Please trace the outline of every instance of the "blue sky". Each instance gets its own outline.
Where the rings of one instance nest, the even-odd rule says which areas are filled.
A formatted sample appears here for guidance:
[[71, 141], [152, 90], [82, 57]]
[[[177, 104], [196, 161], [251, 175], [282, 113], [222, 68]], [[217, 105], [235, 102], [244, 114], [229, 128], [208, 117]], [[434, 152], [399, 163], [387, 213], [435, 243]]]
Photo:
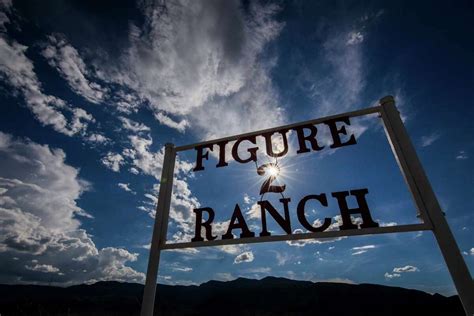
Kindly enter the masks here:
[[[144, 282], [164, 146], [168, 142], [181, 145], [369, 107], [389, 93], [394, 96], [412, 139], [469, 268], [474, 269], [473, 214], [472, 121], [474, 117], [471, 91], [474, 83], [473, 44], [468, 35], [473, 30], [472, 2], [438, 3], [319, 1], [258, 2], [254, 1], [172, 1], [168, 2], [64, 1], [35, 2], [2, 0], [0, 7], [0, 222], [0, 283], [39, 283], [64, 285], [102, 280]], [[271, 275], [303, 280], [382, 284], [412, 288], [449, 295], [456, 292], [431, 232], [379, 235], [290, 243], [283, 242], [163, 252], [158, 282], [170, 284], [199, 284], [211, 279], [230, 280], [239, 277], [260, 278]], [[381, 225], [417, 223], [416, 210], [401, 176], [377, 116], [351, 120], [350, 131], [357, 135], [358, 145], [295, 156], [295, 134], [290, 135], [290, 154], [282, 159], [282, 180], [287, 186], [293, 230], [303, 229], [296, 219], [296, 204], [304, 195], [327, 193], [330, 207], [307, 206], [312, 220], [338, 216], [338, 210], [330, 192], [369, 188], [368, 202], [373, 216]], [[195, 151], [181, 152], [177, 163], [168, 239], [172, 242], [189, 240], [194, 230], [193, 208], [209, 206], [216, 210], [215, 231], [223, 232], [237, 202], [241, 207], [252, 230], [259, 232], [260, 219], [254, 207], [262, 178], [257, 175], [254, 165], [230, 163], [226, 168], [214, 168], [215, 157], [205, 162], [206, 170], [192, 173]], [[281, 210], [276, 194], [267, 198]], [[270, 224], [275, 234], [284, 232]], [[269, 159], [259, 155], [259, 163]]]

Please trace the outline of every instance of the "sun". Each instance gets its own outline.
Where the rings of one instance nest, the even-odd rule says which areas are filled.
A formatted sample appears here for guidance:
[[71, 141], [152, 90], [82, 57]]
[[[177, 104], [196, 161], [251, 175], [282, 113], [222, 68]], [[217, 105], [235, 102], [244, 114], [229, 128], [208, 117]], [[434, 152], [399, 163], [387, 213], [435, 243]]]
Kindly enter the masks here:
[[273, 166], [269, 166], [266, 170], [270, 176], [275, 176], [279, 175], [280, 171], [280, 168], [278, 166], [272, 165]]

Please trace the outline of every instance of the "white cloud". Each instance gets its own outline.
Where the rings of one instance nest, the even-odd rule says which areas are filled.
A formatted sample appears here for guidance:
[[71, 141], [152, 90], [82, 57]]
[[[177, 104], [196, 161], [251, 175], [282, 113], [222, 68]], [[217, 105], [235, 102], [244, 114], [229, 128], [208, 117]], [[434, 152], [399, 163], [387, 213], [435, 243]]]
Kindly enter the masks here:
[[198, 249], [194, 248], [183, 248], [179, 249], [172, 249], [167, 251], [171, 252], [180, 253], [190, 255], [194, 255], [200, 252]]
[[92, 115], [88, 113], [84, 110], [76, 107], [77, 108], [71, 108], [70, 111], [72, 115], [72, 116], [69, 123], [69, 132], [73, 135], [79, 133], [84, 133], [87, 128], [88, 124], [88, 122], [95, 122], [95, 120]]
[[[90, 236], [81, 226], [80, 217], [92, 217], [77, 205], [78, 197], [91, 185], [78, 177], [78, 170], [66, 164], [64, 151], [57, 149], [52, 149], [46, 145], [40, 145], [27, 140], [17, 140], [6, 134], [0, 132], [0, 187], [2, 188], [0, 196], [0, 221], [5, 224], [0, 226], [0, 260], [5, 263], [0, 274], [0, 282], [5, 283], [52, 283], [65, 284], [91, 282], [101, 280], [117, 280], [137, 282], [143, 282], [144, 274], [125, 265], [128, 262], [137, 260], [138, 255], [123, 249], [109, 247], [98, 250]], [[51, 279], [50, 275], [61, 270]], [[14, 256], [17, 260], [11, 261]]]
[[6, 32], [6, 28], [5, 24], [9, 24], [10, 22], [10, 20], [8, 16], [11, 12], [12, 2], [12, 0], [4, 0], [0, 1], [0, 31], [2, 32]]
[[255, 203], [253, 204], [252, 204], [248, 211], [245, 213], [247, 214], [249, 219], [260, 219], [261, 217], [261, 210], [260, 206], [256, 203]]
[[457, 160], [464, 160], [469, 158], [467, 154], [464, 150], [461, 150], [456, 157]]
[[131, 160], [132, 165], [145, 174], [153, 176], [158, 180], [160, 179], [161, 175], [162, 168], [164, 156], [164, 151], [163, 147], [159, 152], [152, 152], [149, 147], [152, 145], [153, 141], [151, 137], [146, 138], [139, 136], [135, 135], [131, 135], [129, 138], [131, 144], [131, 148], [127, 148], [123, 151], [123, 155]]
[[[78, 227], [79, 222], [74, 218], [76, 214], [91, 217], [84, 210], [77, 206], [75, 201], [87, 187], [87, 182], [78, 179], [78, 170], [64, 163], [65, 153], [59, 149], [51, 149], [45, 145], [41, 145], [28, 141], [15, 140], [9, 135], [0, 132], [0, 155], [1, 163], [0, 186], [4, 192], [0, 196], [0, 206], [4, 208], [4, 214], [9, 214], [13, 217], [25, 217], [25, 222], [41, 219], [41, 226], [54, 230], [59, 229], [72, 230]], [[28, 214], [22, 214], [21, 209], [28, 209]], [[56, 213], [55, 209], [62, 210]]]
[[51, 265], [45, 264], [37, 264], [33, 266], [25, 265], [25, 268], [32, 271], [35, 271], [47, 273], [55, 273], [60, 271], [59, 269]]
[[[303, 247], [309, 244], [319, 244], [336, 242], [341, 240], [347, 238], [347, 236], [340, 237], [336, 237], [315, 239], [311, 239], [291, 240], [285, 242], [290, 246]], [[326, 231], [337, 231], [342, 224], [342, 219], [340, 215], [337, 215], [332, 218], [332, 223]], [[362, 221], [361, 217], [351, 216], [351, 219], [354, 224], [361, 225]], [[319, 226], [323, 223], [321, 219], [317, 219], [313, 222], [313, 226]], [[306, 232], [298, 228], [293, 231], [293, 234], [299, 234]]]
[[434, 143], [435, 141], [439, 139], [440, 135], [439, 133], [433, 133], [431, 134], [426, 136], [422, 136], [421, 141], [422, 148], [423, 147], [427, 147]]
[[177, 230], [172, 237], [175, 242], [183, 241], [187, 241], [189, 242], [194, 234], [194, 223], [188, 219], [192, 218], [192, 210], [201, 206], [197, 198], [193, 196], [186, 181], [181, 179], [175, 179], [174, 184], [170, 214], [170, 219], [177, 224]]
[[267, 274], [271, 272], [273, 270], [269, 267], [256, 267], [258, 268], [253, 268], [247, 269], [243, 271], [244, 273], [259, 274]]
[[190, 267], [172, 267], [172, 270], [176, 272], [190, 272], [194, 270]]
[[346, 44], [349, 45], [356, 45], [362, 43], [364, 39], [364, 37], [362, 33], [358, 31], [353, 31], [348, 34], [348, 38]]
[[292, 259], [292, 257], [290, 254], [286, 253], [279, 252], [279, 251], [272, 250], [270, 251], [275, 253], [275, 258], [277, 262], [277, 265], [280, 266], [285, 265], [288, 261]]
[[173, 128], [177, 130], [182, 133], [184, 133], [185, 129], [189, 126], [189, 122], [187, 120], [183, 119], [181, 121], [177, 122], [173, 120], [168, 116], [160, 112], [156, 113], [155, 114], [155, 118], [162, 124], [171, 128]]
[[386, 272], [384, 275], [385, 278], [390, 279], [397, 278], [401, 276], [401, 274], [397, 273], [390, 273]]
[[[110, 99], [108, 101], [111, 105], [115, 105], [118, 111], [127, 114], [136, 113], [141, 105], [142, 101], [135, 93], [131, 92], [125, 92], [121, 90], [114, 90], [114, 94], [109, 95]], [[98, 72], [100, 73], [100, 69]], [[97, 75], [97, 70], [96, 73]]]
[[471, 248], [470, 251], [470, 255], [473, 255], [474, 257], [474, 248]]
[[160, 123], [182, 132], [191, 125], [202, 131], [204, 137], [212, 137], [266, 127], [282, 121], [277, 92], [273, 89], [269, 73], [275, 61], [265, 64], [260, 60], [260, 56], [268, 43], [277, 37], [284, 25], [274, 20], [279, 7], [273, 4], [263, 6], [252, 2], [245, 11], [239, 0], [194, 2], [176, 0], [160, 4], [146, 4], [142, 6], [145, 17], [143, 25], [131, 25], [129, 36], [131, 43], [126, 52], [115, 62], [96, 60], [97, 74], [102, 80], [120, 85], [136, 93], [139, 98], [146, 101]]
[[253, 252], [249, 251], [242, 253], [235, 257], [234, 262], [234, 264], [239, 264], [245, 262], [251, 262], [255, 259], [254, 258]]
[[83, 109], [71, 106], [61, 99], [50, 95], [44, 94], [40, 83], [35, 72], [33, 63], [26, 55], [27, 47], [9, 38], [6, 32], [5, 24], [10, 23], [10, 18], [12, 5], [12, 1], [1, 1], [0, 6], [0, 79], [11, 86], [13, 95], [22, 95], [28, 108], [43, 125], [49, 125], [55, 130], [66, 135], [71, 136], [79, 133], [84, 134], [90, 122], [94, 122], [93, 117]]
[[[146, 138], [135, 134], [128, 137], [132, 146], [123, 150], [123, 155], [131, 160], [131, 163], [136, 171], [141, 170], [143, 173], [154, 177], [158, 180], [160, 180], [164, 156], [164, 148], [160, 148], [160, 150], [155, 152], [150, 149], [153, 143], [153, 140], [149, 134]], [[194, 166], [190, 163], [177, 157], [175, 163], [175, 170], [179, 173], [188, 175]]]
[[101, 134], [97, 133], [92, 133], [94, 134], [91, 134], [85, 139], [89, 142], [95, 144], [105, 144], [110, 142], [110, 139]]
[[[165, 281], [169, 281], [172, 279], [172, 276], [166, 275], [160, 275], [159, 274], [158, 279], [161, 279]], [[166, 282], [168, 283], [170, 282]]]
[[[299, 240], [289, 240], [285, 242], [290, 246], [303, 247], [309, 244], [317, 244], [322, 243], [322, 241], [317, 239], [303, 239]], [[293, 234], [300, 234], [305, 233], [303, 230], [298, 228], [293, 231]]]
[[375, 249], [377, 247], [374, 245], [364, 245], [366, 246], [352, 247], [351, 250], [353, 251], [352, 254], [353, 255], [359, 255], [365, 253], [371, 249]]
[[[242, 252], [242, 249], [245, 247], [241, 245], [226, 245], [222, 246], [219, 246], [215, 248], [218, 249], [228, 254], [235, 255]], [[221, 234], [225, 233], [224, 229], [223, 231], [222, 229]]]
[[133, 194], [136, 194], [136, 192], [129, 188], [130, 184], [128, 183], [118, 183], [118, 187], [119, 187], [124, 190]]
[[262, 129], [281, 125], [284, 121], [284, 112], [277, 102], [279, 98], [277, 92], [273, 90], [271, 82], [265, 69], [254, 69], [252, 77], [244, 88], [242, 88], [239, 92], [217, 102], [211, 102], [193, 112], [190, 119], [192, 124], [203, 132], [203, 138], [210, 139]]
[[87, 100], [93, 103], [100, 103], [103, 99], [108, 90], [99, 84], [88, 79], [91, 75], [84, 62], [76, 49], [69, 44], [64, 36], [57, 34], [48, 36], [48, 45], [43, 49], [42, 54], [51, 66], [55, 68], [66, 81], [74, 92], [83, 97]]
[[[186, 181], [178, 177], [176, 174], [173, 183], [173, 188], [172, 195], [169, 218], [175, 229], [171, 231], [171, 238], [170, 242], [189, 242], [194, 235], [194, 223], [188, 220], [192, 217], [192, 210], [200, 207], [200, 204], [196, 197], [193, 196], [188, 184]], [[147, 206], [138, 207], [143, 211], [146, 211], [153, 219], [155, 215], [155, 208], [158, 201], [157, 198], [159, 191], [159, 185], [154, 185], [151, 192], [145, 194], [145, 197], [151, 201], [144, 201]], [[239, 249], [239, 246], [225, 245], [227, 246], [218, 247], [216, 248], [225, 252], [232, 253]], [[194, 254], [199, 252], [197, 249], [189, 248], [188, 249], [178, 250], [176, 251]], [[213, 224], [214, 232], [215, 234], [219, 228], [225, 226], [222, 224], [217, 222]]]
[[[313, 99], [318, 102], [317, 114], [322, 115], [326, 115], [349, 110], [356, 104], [360, 97], [361, 92], [365, 86], [366, 82], [364, 68], [364, 62], [362, 50], [362, 45], [347, 45], [348, 41], [345, 32], [338, 29], [334, 29], [328, 32], [328, 36], [322, 45], [322, 51], [325, 61], [330, 69], [329, 77], [326, 73], [320, 77], [314, 77], [314, 74], [308, 75], [312, 78], [313, 84], [309, 92]], [[353, 44], [361, 43], [360, 37], [357, 37], [357, 33], [354, 33]], [[333, 88], [337, 83], [338, 89]]]
[[136, 133], [139, 132], [149, 131], [151, 129], [150, 128], [142, 123], [139, 123], [127, 118], [123, 117], [119, 117], [119, 119], [122, 123], [122, 127], [126, 129]]
[[84, 133], [89, 123], [94, 121], [93, 117], [84, 110], [70, 106], [63, 100], [53, 96], [44, 94], [35, 72], [33, 63], [25, 54], [28, 48], [14, 41], [7, 39], [2, 35], [0, 38], [0, 79], [7, 83], [14, 89], [13, 92], [21, 94], [25, 100], [27, 106], [34, 115], [38, 121], [45, 125], [49, 125], [55, 130], [66, 135], [71, 136], [80, 133]]
[[243, 196], [244, 200], [244, 203], [247, 204], [252, 204], [252, 200], [250, 196], [246, 193], [244, 193], [244, 198]]
[[388, 227], [397, 226], [398, 224], [398, 223], [393, 221], [391, 222], [383, 222], [379, 220], [376, 220], [379, 224], [380, 227]]
[[[297, 83], [315, 105], [313, 116], [325, 116], [349, 111], [364, 106], [360, 104], [363, 97], [362, 93], [367, 84], [366, 60], [364, 53], [365, 45], [364, 41], [365, 37], [364, 31], [369, 23], [378, 16], [370, 14], [370, 18], [346, 21], [344, 17], [329, 24], [323, 19], [318, 26], [319, 31], [315, 34], [321, 42], [321, 47], [317, 52], [317, 56], [307, 56], [306, 60], [301, 59], [300, 73], [297, 79]], [[357, 136], [362, 135], [375, 120], [368, 117], [353, 120], [351, 128]], [[307, 60], [318, 59], [318, 64]], [[327, 138], [322, 135], [322, 139]]]
[[409, 265], [407, 265], [403, 267], [395, 267], [393, 270], [393, 272], [398, 273], [413, 272], [417, 272], [420, 270], [417, 267]]
[[[274, 89], [269, 74], [276, 60], [264, 63], [260, 57], [268, 43], [275, 39], [284, 26], [274, 18], [281, 8], [273, 4], [263, 5], [252, 3], [244, 10], [238, 0], [219, 2], [189, 2], [177, 0], [162, 4], [141, 4], [146, 21], [140, 27], [130, 24], [130, 47], [115, 62], [104, 52], [94, 58], [94, 69], [88, 67], [78, 51], [69, 43], [64, 35], [56, 34], [49, 36], [47, 43], [43, 44], [42, 53], [50, 65], [55, 68], [75, 92], [91, 102], [115, 105], [118, 110], [127, 113], [135, 112], [142, 104], [151, 108], [156, 119], [162, 124], [182, 132], [191, 125], [205, 137], [213, 137], [271, 126], [283, 122], [282, 110], [278, 103], [278, 95]], [[37, 104], [29, 106], [42, 123], [52, 125], [57, 130], [70, 135], [84, 132], [87, 127], [86, 116], [70, 111], [82, 124], [74, 124], [70, 129], [67, 117], [62, 112], [71, 108], [60, 99], [42, 94], [31, 62], [22, 54], [27, 48], [20, 45], [12, 46], [4, 42], [9, 51], [18, 51], [21, 58], [17, 64], [26, 64], [30, 71], [29, 76], [18, 75], [10, 81], [22, 91], [30, 105], [34, 99]], [[149, 131], [148, 126], [120, 117], [125, 128], [136, 132]], [[99, 137], [89, 136], [89, 141], [98, 143], [105, 140]], [[29, 82], [19, 84], [17, 78], [31, 78]], [[113, 94], [105, 85], [115, 83]], [[20, 66], [10, 67], [21, 74]]]
[[235, 277], [230, 273], [223, 272], [219, 272], [214, 275], [214, 279], [221, 281], [230, 281], [235, 279]]
[[350, 249], [358, 251], [359, 250], [364, 250], [373, 249], [377, 247], [374, 245], [364, 245], [366, 246], [353, 247]]
[[[291, 240], [286, 241], [287, 244], [291, 246], [302, 247], [303, 247], [309, 244], [320, 244], [333, 242], [341, 240], [347, 237], [338, 237], [334, 238], [323, 238], [317, 239], [311, 238], [309, 239]], [[293, 234], [301, 234], [306, 232], [298, 228], [293, 231]]]
[[124, 159], [120, 154], [111, 152], [108, 152], [106, 156], [102, 158], [101, 162], [104, 165], [108, 168], [115, 172], [119, 172], [120, 171], [120, 167], [124, 164]]

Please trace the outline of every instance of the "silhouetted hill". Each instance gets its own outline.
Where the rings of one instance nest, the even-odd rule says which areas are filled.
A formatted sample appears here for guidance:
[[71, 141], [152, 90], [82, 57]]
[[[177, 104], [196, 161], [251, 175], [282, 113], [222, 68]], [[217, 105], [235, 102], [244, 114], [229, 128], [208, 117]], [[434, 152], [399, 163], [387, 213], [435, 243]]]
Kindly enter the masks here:
[[[431, 315], [447, 315], [451, 316], [464, 315], [458, 296], [447, 297], [437, 294], [432, 295], [421, 291], [370, 284], [350, 284], [301, 281], [288, 280], [283, 278], [268, 277], [261, 280], [256, 280], [241, 278], [228, 282], [210, 281], [199, 286], [178, 286], [158, 285], [157, 302], [155, 309], [156, 314], [165, 315], [320, 315], [328, 316], [339, 315]], [[100, 282], [90, 285], [78, 285], [65, 288], [33, 285], [0, 285], [0, 312], [2, 316], [19, 315], [139, 315], [143, 285], [139, 284], [114, 282]]]

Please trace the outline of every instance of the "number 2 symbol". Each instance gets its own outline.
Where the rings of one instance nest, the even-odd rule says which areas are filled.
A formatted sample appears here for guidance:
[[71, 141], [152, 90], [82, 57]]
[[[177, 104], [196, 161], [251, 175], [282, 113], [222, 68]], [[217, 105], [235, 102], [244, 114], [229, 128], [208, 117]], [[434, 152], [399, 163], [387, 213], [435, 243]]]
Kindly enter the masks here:
[[272, 185], [272, 183], [276, 180], [279, 170], [279, 166], [275, 163], [266, 163], [257, 168], [257, 171], [258, 175], [264, 176], [266, 174], [267, 170], [274, 170], [275, 172], [269, 174], [268, 178], [264, 181], [261, 187], [260, 192], [259, 194], [262, 195], [262, 199], [263, 199], [263, 195], [270, 192], [277, 193], [281, 193], [285, 191], [286, 187], [286, 185]]

